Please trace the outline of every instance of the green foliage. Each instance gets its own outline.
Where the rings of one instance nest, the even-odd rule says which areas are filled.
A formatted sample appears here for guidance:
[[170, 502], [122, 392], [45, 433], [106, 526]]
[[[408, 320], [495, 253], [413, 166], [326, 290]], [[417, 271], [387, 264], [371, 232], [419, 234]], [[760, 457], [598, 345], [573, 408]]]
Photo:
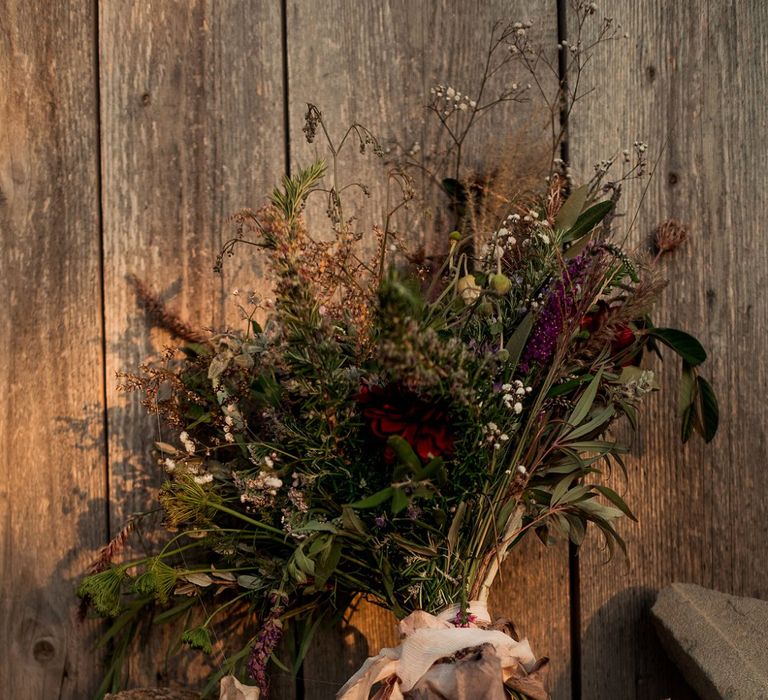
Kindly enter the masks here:
[[121, 597], [123, 586], [127, 577], [125, 567], [119, 566], [111, 566], [105, 570], [89, 575], [82, 580], [78, 588], [78, 595], [88, 601], [100, 615], [107, 617], [115, 617], [121, 612]]
[[614, 206], [613, 202], [609, 201], [604, 201], [594, 205], [579, 215], [575, 222], [567, 232], [564, 241], [570, 242], [578, 240], [593, 230], [612, 210]]
[[212, 645], [209, 631], [206, 627], [202, 626], [186, 630], [182, 633], [182, 642], [194, 649], [198, 649], [208, 654], [212, 654]]
[[[363, 594], [401, 617], [418, 608], [432, 612], [485, 595], [506, 552], [532, 530], [547, 544], [564, 537], [579, 546], [592, 528], [602, 534], [610, 551], [625, 548], [616, 520], [633, 515], [623, 495], [606, 480], [613, 470], [626, 474], [625, 448], [607, 438], [612, 424], [625, 417], [635, 426], [643, 397], [658, 388], [644, 352], [666, 344], [684, 360], [678, 400], [684, 442], [697, 430], [707, 442], [714, 438], [719, 419], [716, 395], [697, 370], [707, 357], [700, 343], [681, 330], [653, 327], [647, 317], [660, 286], [655, 268], [609, 240], [614, 199], [596, 202], [597, 182], [574, 189], [558, 211], [566, 180], [553, 176], [551, 191], [511, 202], [490, 183], [442, 179], [461, 230], [450, 235], [446, 258], [412, 255], [388, 219], [376, 255], [365, 258], [353, 220], [342, 218], [336, 156], [348, 135], [370, 144], [369, 132], [354, 124], [338, 145], [329, 140], [334, 176], [330, 189], [321, 186], [325, 165], [321, 160], [285, 179], [253, 221], [275, 277], [274, 302], [244, 314], [245, 330], [222, 332], [147, 367], [128, 384], [145, 392], [145, 406], [168, 420], [171, 436], [156, 444], [168, 477], [158, 496], [169, 533], [164, 548], [85, 578], [78, 591], [101, 615], [115, 617], [108, 639], [122, 655], [144, 619], [184, 626], [181, 642], [211, 654], [211, 624], [241, 608], [261, 625], [252, 643], [266, 661], [272, 654], [259, 633], [275, 641], [285, 629], [293, 657], [284, 666], [295, 671], [319, 625], [340, 614], [351, 599]], [[308, 234], [301, 216], [308, 195], [317, 189], [328, 193], [332, 240]], [[463, 228], [493, 206], [487, 238], [475, 240]], [[323, 117], [310, 107], [307, 135], [314, 137]], [[230, 657], [230, 671], [244, 664], [248, 649]], [[121, 680], [115, 665], [109, 683]]]
[[326, 169], [324, 161], [319, 160], [312, 163], [306, 168], [302, 169], [294, 176], [284, 176], [282, 180], [282, 188], [275, 188], [270, 197], [271, 202], [275, 205], [289, 222], [295, 222], [303, 209], [307, 198], [323, 177]]
[[692, 336], [684, 332], [677, 329], [667, 328], [651, 328], [646, 331], [648, 335], [658, 339], [674, 351], [689, 365], [693, 367], [703, 363], [707, 359], [707, 354], [700, 342]]
[[144, 572], [135, 579], [133, 584], [135, 592], [142, 595], [152, 596], [161, 604], [166, 604], [177, 582], [177, 570], [166, 563], [158, 557], [153, 557], [146, 563]]

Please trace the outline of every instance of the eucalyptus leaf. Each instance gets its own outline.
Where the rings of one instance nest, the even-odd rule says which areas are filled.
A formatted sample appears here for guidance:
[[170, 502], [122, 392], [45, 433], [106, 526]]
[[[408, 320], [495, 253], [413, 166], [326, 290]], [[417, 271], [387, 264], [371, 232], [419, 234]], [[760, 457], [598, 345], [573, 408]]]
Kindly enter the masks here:
[[328, 532], [333, 533], [337, 532], [337, 528], [332, 523], [316, 520], [310, 520], [299, 528], [296, 528], [295, 531], [300, 533], [307, 532]]
[[589, 487], [583, 485], [579, 485], [570, 489], [560, 498], [559, 503], [561, 505], [578, 501], [589, 494]]
[[553, 506], [557, 505], [565, 495], [574, 480], [574, 475], [568, 475], [560, 480], [552, 491], [550, 505]]
[[714, 438], [719, 426], [719, 410], [717, 398], [711, 386], [707, 380], [698, 375], [697, 382], [700, 410], [700, 415], [702, 430], [702, 435], [708, 444]]
[[597, 490], [606, 498], [623, 512], [629, 518], [637, 522], [637, 519], [621, 496], [613, 490], [605, 486], [597, 485], [593, 488]]
[[181, 578], [199, 587], [207, 587], [213, 583], [213, 579], [208, 574], [200, 572], [184, 574]]
[[580, 377], [553, 386], [548, 392], [547, 397], [551, 398], [568, 393], [582, 384], [591, 381], [595, 376], [591, 374], [587, 374]]
[[534, 324], [534, 316], [529, 311], [522, 319], [512, 334], [505, 348], [509, 354], [506, 364], [507, 369], [510, 374], [516, 369], [520, 358], [531, 332]]
[[603, 369], [601, 368], [594, 377], [576, 404], [571, 414], [567, 420], [568, 424], [573, 427], [578, 427], [587, 416], [591, 408], [597, 393], [598, 388], [603, 374]]
[[582, 185], [573, 191], [561, 208], [556, 217], [554, 223], [554, 229], [562, 231], [567, 231], [573, 227], [582, 211], [589, 191], [588, 185]]
[[299, 570], [303, 573], [310, 576], [314, 576], [315, 572], [315, 562], [308, 557], [306, 555], [303, 551], [302, 547], [298, 547], [294, 552], [293, 558]]
[[264, 579], [258, 576], [250, 575], [239, 575], [237, 578], [237, 584], [241, 587], [250, 590], [256, 590], [264, 587]]
[[388, 438], [387, 442], [388, 446], [392, 448], [400, 462], [413, 472], [418, 472], [421, 468], [421, 462], [411, 446], [403, 437], [393, 435]]
[[598, 429], [609, 422], [616, 412], [612, 405], [608, 405], [594, 412], [589, 420], [565, 435], [567, 439], [576, 439], [587, 435]]
[[706, 351], [697, 339], [689, 334], [674, 328], [651, 328], [646, 331], [646, 334], [658, 339], [674, 351], [686, 362], [691, 366], [694, 367], [704, 362], [707, 357]]
[[409, 501], [408, 497], [402, 489], [394, 488], [392, 496], [391, 511], [394, 516], [404, 510], [408, 505]]
[[374, 508], [384, 503], [392, 498], [395, 489], [390, 486], [371, 495], [366, 498], [351, 504], [349, 504], [349, 507], [357, 509], [367, 509]]
[[346, 505], [342, 507], [342, 522], [345, 529], [349, 531], [354, 531], [363, 536], [367, 535], [365, 526], [361, 518], [356, 514], [351, 506]]
[[696, 405], [694, 402], [684, 410], [681, 419], [681, 440], [684, 444], [689, 440], [693, 432], [694, 426], [696, 419]]
[[569, 241], [576, 241], [593, 230], [605, 217], [614, 207], [613, 201], [603, 201], [594, 205], [582, 213], [578, 218], [574, 224], [568, 231], [564, 240]]
[[333, 543], [327, 550], [324, 556], [321, 557], [319, 563], [316, 567], [315, 580], [314, 586], [316, 590], [321, 590], [334, 572], [340, 560], [342, 552], [342, 545], [334, 539]]
[[586, 529], [584, 521], [577, 515], [570, 513], [565, 513], [564, 516], [568, 521], [570, 528], [569, 535], [572, 542], [578, 546], [582, 543], [586, 534]]
[[678, 413], [682, 416], [689, 407], [694, 403], [696, 396], [696, 378], [695, 371], [688, 362], [683, 361], [683, 368], [678, 387]]

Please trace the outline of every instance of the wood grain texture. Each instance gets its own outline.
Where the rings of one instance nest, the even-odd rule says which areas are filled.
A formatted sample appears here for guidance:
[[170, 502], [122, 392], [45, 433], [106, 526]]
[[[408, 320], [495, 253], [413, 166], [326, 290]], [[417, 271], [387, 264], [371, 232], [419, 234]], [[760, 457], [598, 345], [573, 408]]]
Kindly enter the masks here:
[[[327, 1], [319, 13], [315, 5], [297, 0], [288, 3], [287, 32], [291, 162], [293, 169], [328, 155], [321, 138], [309, 146], [301, 131], [307, 101], [319, 106], [336, 140], [351, 122], [360, 121], [379, 137], [386, 154], [382, 162], [371, 154], [361, 156], [354, 147], [339, 161], [340, 187], [349, 173], [370, 187], [371, 198], [350, 197], [348, 206], [357, 216], [357, 230], [369, 231], [372, 223], [383, 223], [386, 213], [386, 173], [397, 156], [407, 154], [427, 169], [440, 162], [439, 153], [426, 152], [426, 145], [439, 143], [436, 120], [424, 109], [431, 87], [442, 82], [466, 93], [477, 87], [492, 26], [499, 19], [535, 20], [538, 40], [556, 43], [555, 3], [539, 0], [535, 3], [422, 1], [392, 0], [380, 3], [359, 3], [342, 0]], [[493, 596], [494, 613], [516, 619], [536, 650], [551, 655], [556, 699], [570, 697], [568, 572], [567, 549], [545, 551], [532, 542], [510, 558]], [[374, 606], [363, 604], [348, 613], [346, 626], [322, 632], [305, 661], [306, 700], [325, 699], [371, 654], [398, 641], [393, 617]], [[548, 138], [541, 130], [541, 113], [532, 105], [508, 104], [487, 116], [469, 141], [466, 156], [467, 169], [490, 170], [504, 159], [532, 157], [524, 147], [526, 138]], [[426, 176], [414, 175], [415, 184], [423, 200], [397, 221], [399, 232], [426, 252], [442, 253], [452, 223], [440, 214], [446, 207]], [[324, 226], [324, 206], [319, 202], [307, 209], [310, 225]], [[439, 176], [453, 175], [444, 169]]]
[[[152, 465], [151, 444], [160, 437], [158, 426], [138, 403], [138, 397], [115, 392], [114, 372], [134, 369], [167, 340], [162, 334], [151, 334], [126, 278], [133, 274], [155, 291], [179, 316], [196, 327], [218, 328], [239, 322], [231, 288], [264, 290], [261, 263], [245, 249], [242, 256], [229, 260], [222, 279], [211, 271], [221, 243], [232, 235], [227, 219], [243, 206], [258, 207], [284, 169], [280, 2], [163, 0], [137, 3], [108, 2], [100, 4], [100, 62], [106, 321], [110, 455], [110, 506], [115, 529], [130, 513], [147, 507], [162, 476]], [[202, 669], [185, 659], [144, 655], [132, 662], [133, 685], [197, 680]]]
[[631, 554], [628, 568], [620, 559], [601, 566], [603, 556], [593, 542], [581, 554], [583, 657], [583, 699], [694, 697], [660, 649], [648, 615], [657, 590], [673, 581], [693, 582], [733, 594], [768, 598], [768, 583], [763, 562], [768, 558], [768, 540], [764, 535], [768, 496], [764, 472], [768, 411], [764, 398], [768, 385], [764, 356], [765, 330], [768, 319], [768, 260], [761, 214], [768, 204], [765, 183], [767, 107], [768, 6], [759, 0], [674, 3], [651, 0], [633, 3], [614, 0], [599, 3], [601, 12], [617, 17], [631, 38], [595, 59], [588, 78], [597, 90], [571, 121], [570, 151], [578, 171], [589, 175], [591, 163], [619, 152], [636, 139], [647, 141], [655, 158], [661, 152], [656, 172], [642, 205], [640, 187], [629, 188], [623, 207], [631, 214], [640, 206], [640, 214], [630, 240], [645, 246], [654, 227], [668, 216], [683, 220], [691, 230], [689, 243], [665, 262], [670, 283], [655, 318], [656, 324], [678, 326], [700, 337], [711, 354], [702, 371], [712, 379], [721, 404], [721, 432], [709, 447], [695, 441], [680, 447], [675, 388], [680, 366], [670, 357], [660, 376], [665, 391], [653, 397], [643, 411], [641, 432], [634, 437], [628, 484], [618, 484], [639, 517], [639, 524], [621, 524]]
[[5, 0], [0, 3], [0, 280], [3, 302], [0, 312], [0, 559], [0, 645], [4, 651], [0, 669], [0, 695], [7, 698], [59, 698], [74, 700], [87, 697], [96, 689], [99, 655], [93, 648], [93, 625], [78, 623], [75, 591], [79, 576], [106, 535], [106, 466], [103, 430], [103, 376], [100, 287], [98, 185], [98, 155], [93, 2], [52, 1], [45, 6], [45, 22], [33, 3]]

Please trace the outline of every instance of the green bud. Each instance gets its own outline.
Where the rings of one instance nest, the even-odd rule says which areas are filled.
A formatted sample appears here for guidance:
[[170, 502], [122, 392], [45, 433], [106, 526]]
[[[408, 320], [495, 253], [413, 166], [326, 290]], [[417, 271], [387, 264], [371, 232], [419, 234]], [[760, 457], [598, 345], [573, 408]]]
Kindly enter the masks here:
[[478, 313], [485, 317], [491, 316], [493, 314], [494, 310], [493, 304], [487, 301], [480, 304], [477, 308]]
[[461, 233], [459, 231], [455, 230], [450, 234], [449, 239], [452, 241], [460, 241], [462, 237]]
[[490, 277], [490, 286], [492, 290], [498, 294], [503, 295], [508, 294], [512, 287], [512, 282], [508, 277], [502, 274], [495, 274]]

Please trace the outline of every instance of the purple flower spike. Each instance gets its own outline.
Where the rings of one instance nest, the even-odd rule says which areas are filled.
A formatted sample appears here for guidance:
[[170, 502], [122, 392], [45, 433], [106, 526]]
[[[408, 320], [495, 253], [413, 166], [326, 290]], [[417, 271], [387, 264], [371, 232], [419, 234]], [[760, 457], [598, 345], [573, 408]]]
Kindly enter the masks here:
[[281, 640], [283, 631], [280, 618], [285, 608], [277, 603], [277, 598], [273, 597], [272, 601], [274, 606], [264, 621], [263, 625], [257, 636], [249, 657], [247, 666], [249, 675], [256, 683], [262, 694], [266, 696], [269, 689], [269, 681], [267, 675], [267, 667], [270, 656]]
[[586, 251], [569, 263], [562, 280], [557, 283], [552, 289], [544, 307], [538, 316], [536, 323], [526, 346], [520, 365], [520, 370], [524, 373], [528, 372], [533, 364], [545, 365], [553, 355], [556, 346], [557, 340], [563, 329], [565, 319], [576, 309], [574, 289], [583, 282], [589, 263], [590, 252]]

